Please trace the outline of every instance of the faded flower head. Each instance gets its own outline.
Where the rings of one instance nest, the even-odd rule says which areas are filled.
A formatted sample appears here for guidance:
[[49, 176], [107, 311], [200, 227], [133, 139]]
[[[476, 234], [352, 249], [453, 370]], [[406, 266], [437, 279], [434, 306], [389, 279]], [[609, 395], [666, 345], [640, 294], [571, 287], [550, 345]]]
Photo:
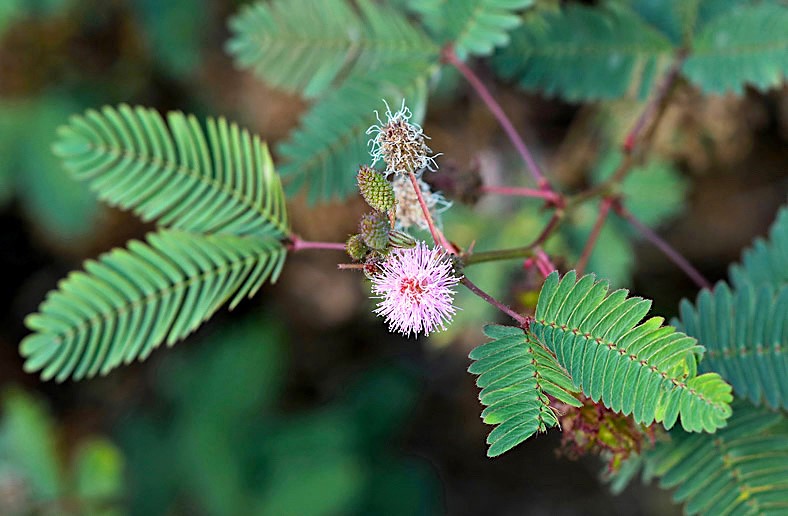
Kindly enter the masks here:
[[380, 300], [374, 313], [384, 317], [388, 323], [390, 331], [397, 331], [409, 337], [412, 332], [417, 335], [423, 332], [425, 336], [439, 329], [445, 329], [445, 324], [450, 322], [457, 309], [452, 305], [455, 292], [453, 288], [460, 280], [454, 274], [453, 267], [449, 258], [441, 248], [430, 249], [423, 242], [419, 242], [415, 247], [395, 250], [379, 265], [376, 273], [372, 275], [372, 294]]
[[405, 174], [409, 171], [418, 173], [425, 169], [432, 170], [438, 169], [431, 150], [425, 143], [426, 138], [420, 126], [409, 121], [412, 116], [411, 111], [405, 106], [404, 99], [400, 111], [392, 113], [390, 107], [386, 103], [386, 122], [384, 123], [375, 111], [379, 124], [371, 126], [366, 133], [374, 135], [369, 143], [371, 147], [370, 152], [373, 159], [373, 165], [381, 159], [386, 165], [385, 174]]
[[[396, 204], [396, 220], [397, 228], [404, 229], [416, 226], [427, 230], [428, 225], [414, 189], [408, 176], [396, 176], [392, 182]], [[428, 184], [419, 178], [418, 183], [427, 208], [435, 220], [439, 215], [451, 206], [451, 202], [447, 201], [439, 192], [432, 192]]]

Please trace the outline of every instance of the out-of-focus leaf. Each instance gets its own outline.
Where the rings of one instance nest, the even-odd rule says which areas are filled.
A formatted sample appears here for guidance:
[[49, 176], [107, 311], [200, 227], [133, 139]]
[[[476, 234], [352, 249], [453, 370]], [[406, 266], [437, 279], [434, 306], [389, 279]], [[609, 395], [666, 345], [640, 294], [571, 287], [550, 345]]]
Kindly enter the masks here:
[[72, 470], [76, 491], [86, 509], [90, 508], [89, 513], [93, 515], [111, 516], [123, 514], [121, 510], [113, 507], [119, 502], [124, 490], [124, 480], [123, 476], [124, 464], [123, 456], [119, 449], [108, 440], [96, 438], [83, 443], [79, 449], [75, 458]]
[[[643, 165], [632, 169], [623, 181], [621, 189], [626, 207], [640, 220], [648, 226], [655, 227], [680, 213], [685, 206], [688, 187], [687, 181], [670, 163], [656, 159], [652, 159]], [[621, 163], [622, 155], [618, 152], [612, 152], [605, 155], [592, 173], [593, 183], [599, 183], [610, 177]]]
[[10, 389], [3, 395], [2, 418], [0, 425], [0, 455], [10, 462], [21, 474], [32, 490], [33, 500], [54, 500], [64, 491], [64, 479], [58, 460], [55, 430], [51, 419], [42, 403], [20, 389]]
[[332, 515], [349, 513], [361, 498], [364, 485], [364, 473], [356, 457], [341, 454], [333, 455], [320, 454], [316, 457], [308, 456], [282, 456], [272, 464], [271, 482], [267, 486], [257, 507], [256, 514], [287, 514]]
[[23, 207], [33, 222], [44, 230], [48, 237], [57, 242], [64, 243], [89, 235], [93, 229], [98, 208], [98, 203], [89, 191], [69, 176], [51, 152], [50, 147], [55, 138], [55, 131], [79, 106], [64, 98], [53, 96], [32, 101], [18, 102], [0, 102], [0, 150], [9, 151], [2, 156], [3, 163], [0, 168], [11, 169], [16, 193]]
[[210, 2], [187, 0], [169, 0], [162, 2], [158, 0], [135, 0], [132, 4], [142, 22], [146, 36], [150, 54], [160, 62], [161, 69], [178, 78], [184, 78], [192, 74], [200, 63], [202, 58], [202, 46], [207, 34], [205, 29], [211, 20]]

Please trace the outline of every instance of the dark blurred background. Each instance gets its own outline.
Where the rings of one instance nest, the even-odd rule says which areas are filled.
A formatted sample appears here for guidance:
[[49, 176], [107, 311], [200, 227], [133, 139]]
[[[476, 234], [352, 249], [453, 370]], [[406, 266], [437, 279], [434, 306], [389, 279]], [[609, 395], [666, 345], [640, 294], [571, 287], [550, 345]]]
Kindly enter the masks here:
[[[87, 108], [123, 102], [233, 119], [274, 143], [287, 135], [307, 106], [302, 100], [267, 88], [248, 73], [236, 71], [223, 48], [228, 36], [225, 20], [245, 2], [229, 0], [0, 0], [0, 388], [3, 398], [0, 432], [0, 507], [25, 513], [244, 514], [679, 514], [666, 493], [653, 486], [633, 485], [616, 498], [597, 480], [605, 465], [593, 456], [574, 461], [556, 456], [560, 433], [543, 434], [497, 459], [487, 459], [477, 388], [467, 370], [469, 350], [483, 341], [479, 323], [500, 321], [495, 314], [470, 304], [450, 332], [431, 339], [406, 339], [388, 333], [382, 321], [374, 317], [363, 276], [335, 269], [341, 253], [309, 251], [290, 258], [280, 281], [231, 313], [222, 312], [186, 341], [97, 380], [55, 384], [24, 373], [17, 346], [26, 333], [23, 322], [61, 278], [84, 261], [150, 230], [130, 214], [99, 206], [85, 186], [69, 179], [49, 150], [58, 125]], [[787, 190], [788, 89], [739, 97], [704, 97], [683, 85], [656, 135], [654, 151], [676, 165], [687, 199], [659, 231], [714, 282], [754, 236], [764, 234]], [[594, 132], [600, 112], [625, 127], [637, 111], [636, 104], [573, 105], [522, 92], [498, 81], [482, 63], [479, 70], [556, 181], [571, 189], [583, 184], [599, 155]], [[475, 174], [505, 182], [515, 158], [491, 116], [464, 85], [448, 77], [424, 124], [444, 173]], [[634, 239], [629, 247], [601, 246], [595, 264], [624, 263], [628, 271], [615, 281], [655, 300], [654, 312], [672, 316], [681, 297], [695, 296], [695, 286], [651, 246]], [[531, 240], [542, 218], [533, 207], [520, 212], [516, 202], [479, 200], [477, 219], [458, 202], [445, 219], [447, 235], [466, 247], [503, 206], [513, 214], [501, 233]], [[364, 207], [359, 199], [311, 208], [298, 197], [289, 204], [295, 232], [308, 239], [342, 241], [352, 232]], [[515, 263], [506, 268], [479, 273], [509, 302], [517, 303], [527, 276]]]

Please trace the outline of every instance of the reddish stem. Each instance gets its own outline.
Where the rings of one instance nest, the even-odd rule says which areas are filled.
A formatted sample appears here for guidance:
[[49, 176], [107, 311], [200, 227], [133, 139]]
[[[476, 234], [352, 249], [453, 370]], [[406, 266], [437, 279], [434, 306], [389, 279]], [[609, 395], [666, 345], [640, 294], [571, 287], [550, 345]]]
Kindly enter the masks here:
[[622, 151], [626, 154], [632, 153], [648, 121], [656, 118], [658, 113], [664, 106], [670, 93], [675, 85], [687, 55], [686, 50], [680, 50], [677, 54], [675, 59], [657, 89], [655, 94], [648, 103], [625, 138], [622, 147]]
[[612, 198], [604, 198], [600, 206], [598, 216], [593, 227], [585, 246], [576, 265], [576, 269], [578, 276], [582, 276], [589, 260], [608, 215], [613, 202]]
[[506, 305], [500, 302], [485, 292], [465, 276], [459, 281], [464, 285], [473, 293], [512, 318], [517, 321], [522, 328], [527, 328], [530, 323], [530, 318], [516, 312]]
[[346, 250], [345, 243], [327, 242], [317, 242], [302, 240], [298, 235], [290, 235], [290, 242], [288, 249], [294, 252], [296, 252], [307, 249], [339, 250], [342, 251]]
[[540, 169], [528, 148], [501, 107], [494, 98], [490, 92], [475, 73], [464, 63], [459, 59], [451, 46], [446, 46], [442, 52], [442, 59], [456, 68], [466, 79], [481, 98], [495, 117], [526, 164], [530, 172], [541, 189], [551, 190], [549, 183]]
[[411, 183], [416, 193], [418, 200], [431, 234], [436, 245], [440, 245], [450, 252], [456, 253], [456, 250], [453, 245], [449, 243], [443, 234], [436, 227], [425, 201], [416, 177], [413, 171], [409, 170], [408, 173]]
[[550, 190], [544, 190], [518, 187], [496, 186], [485, 186], [480, 187], [481, 192], [500, 195], [530, 197], [543, 199], [553, 204], [558, 205], [561, 201], [562, 197], [558, 194]]
[[640, 221], [620, 203], [614, 203], [613, 208], [617, 214], [626, 220], [644, 236], [648, 240], [659, 249], [690, 278], [701, 288], [711, 289], [711, 284], [689, 261], [671, 246], [656, 233]]

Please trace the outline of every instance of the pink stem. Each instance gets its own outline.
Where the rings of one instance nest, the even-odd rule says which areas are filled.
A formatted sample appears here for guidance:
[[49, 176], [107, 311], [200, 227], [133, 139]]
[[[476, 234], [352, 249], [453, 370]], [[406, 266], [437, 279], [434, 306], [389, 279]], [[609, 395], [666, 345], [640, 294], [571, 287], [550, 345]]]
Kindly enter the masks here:
[[612, 198], [604, 198], [600, 206], [598, 215], [588, 240], [576, 265], [576, 269], [578, 276], [582, 276], [595, 246], [597, 240], [600, 234], [608, 215], [610, 209], [613, 203]]
[[496, 186], [485, 186], [480, 187], [481, 192], [509, 196], [518, 196], [544, 199], [554, 204], [559, 204], [561, 197], [560, 195], [550, 190], [544, 190], [518, 187]]
[[486, 87], [471, 69], [459, 59], [453, 49], [449, 46], [443, 49], [442, 56], [444, 61], [452, 65], [461, 73], [474, 89], [495, 117], [526, 164], [531, 174], [537, 182], [539, 188], [551, 190], [549, 183], [524, 142], [503, 110]]
[[313, 249], [336, 250], [344, 251], [346, 248], [344, 243], [328, 242], [316, 242], [303, 240], [296, 235], [291, 235], [289, 249], [294, 252], [296, 252], [307, 249]]
[[443, 234], [436, 228], [419, 186], [418, 181], [413, 171], [409, 170], [408, 172], [411, 183], [416, 193], [418, 200], [431, 234], [436, 245], [440, 245], [452, 253], [456, 253], [456, 250], [453, 245], [449, 243]]
[[527, 317], [516, 312], [506, 305], [500, 302], [485, 292], [465, 276], [459, 281], [476, 295], [512, 318], [518, 322], [522, 328], [527, 328], [530, 323], [530, 318]]
[[648, 240], [659, 249], [690, 278], [701, 288], [711, 289], [711, 284], [688, 260], [672, 247], [651, 229], [638, 220], [635, 216], [619, 203], [615, 203], [613, 207], [617, 214], [629, 222], [634, 227]]

